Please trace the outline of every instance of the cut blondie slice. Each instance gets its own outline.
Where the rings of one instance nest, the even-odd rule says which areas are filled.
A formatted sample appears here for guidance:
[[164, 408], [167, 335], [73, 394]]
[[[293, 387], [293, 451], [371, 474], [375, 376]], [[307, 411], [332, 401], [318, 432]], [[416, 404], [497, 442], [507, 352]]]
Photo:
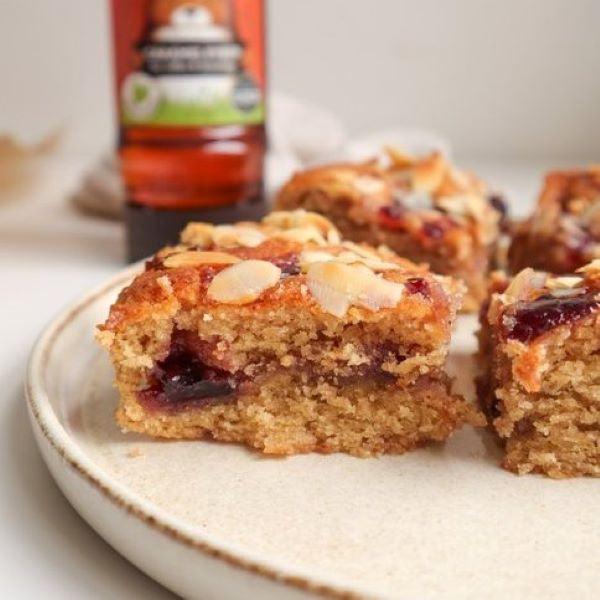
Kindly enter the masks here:
[[482, 374], [478, 382], [480, 400], [492, 426], [505, 446], [504, 467], [519, 474], [535, 472], [558, 478], [582, 475], [600, 476], [600, 261], [596, 261], [581, 269], [581, 276], [553, 276], [527, 269], [522, 271], [510, 283], [496, 277], [488, 308], [482, 311], [480, 338], [480, 354]]
[[474, 176], [455, 170], [439, 152], [420, 159], [405, 155], [397, 150], [389, 149], [389, 163], [342, 164], [319, 167], [296, 174], [280, 191], [275, 204], [281, 209], [303, 208], [323, 214], [334, 222], [345, 238], [377, 246], [382, 244], [409, 260], [427, 263], [434, 272], [453, 276], [464, 281], [468, 289], [463, 308], [467, 312], [476, 310], [485, 296], [487, 274], [494, 260], [501, 224], [507, 212], [502, 197], [490, 193], [484, 183]]
[[558, 274], [571, 273], [592, 260], [600, 257], [600, 166], [587, 169], [551, 172], [547, 175], [537, 206], [530, 218], [517, 225], [509, 252], [509, 262], [511, 270], [515, 273], [527, 267], [538, 269]]
[[335, 228], [321, 216], [299, 211], [291, 213], [272, 213], [261, 223], [217, 227], [193, 222], [183, 231], [181, 245], [160, 251], [113, 305], [106, 323], [99, 327], [98, 338], [111, 354], [121, 398], [116, 418], [123, 429], [166, 438], [203, 438], [244, 443], [267, 454], [343, 451], [362, 456], [389, 452], [400, 453], [433, 440], [444, 440], [464, 422], [480, 423], [481, 414], [450, 390], [450, 380], [444, 369], [451, 329], [461, 297], [461, 285], [392, 255], [357, 244], [341, 242]]

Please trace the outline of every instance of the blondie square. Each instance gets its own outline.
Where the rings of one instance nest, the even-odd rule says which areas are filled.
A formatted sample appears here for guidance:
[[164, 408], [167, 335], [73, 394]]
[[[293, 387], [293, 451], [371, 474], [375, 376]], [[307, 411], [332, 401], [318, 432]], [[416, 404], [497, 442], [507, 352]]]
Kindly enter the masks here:
[[527, 268], [509, 282], [498, 276], [493, 283], [494, 290], [481, 316], [480, 353], [482, 372], [478, 385], [481, 403], [492, 427], [505, 447], [504, 467], [519, 474], [534, 472], [557, 478], [585, 475], [600, 476], [600, 260], [581, 268], [577, 275], [553, 276]]
[[282, 210], [302, 208], [325, 215], [338, 227], [344, 238], [377, 246], [382, 244], [411, 261], [427, 263], [434, 272], [453, 276], [465, 282], [467, 291], [463, 307], [465, 311], [476, 311], [485, 296], [487, 275], [494, 263], [501, 226], [506, 210], [502, 197], [490, 192], [485, 184], [473, 175], [456, 170], [443, 155], [436, 152], [421, 158], [410, 156], [395, 149], [388, 149], [389, 163], [340, 164], [317, 167], [297, 174], [280, 190], [275, 205]]
[[529, 218], [516, 226], [512, 243], [509, 250], [509, 263], [511, 270], [515, 273], [526, 267], [530, 267], [558, 274], [571, 273], [592, 260], [600, 257], [600, 166], [585, 169], [566, 171], [557, 171], [547, 174], [536, 208]]
[[160, 251], [111, 307], [107, 321], [98, 328], [98, 339], [110, 353], [120, 394], [117, 420], [122, 429], [164, 438], [208, 438], [229, 442], [240, 442], [267, 454], [341, 451], [363, 456], [387, 452], [401, 453], [431, 441], [442, 441], [465, 422], [481, 423], [481, 413], [451, 391], [451, 381], [444, 369], [452, 325], [461, 300], [462, 285], [386, 252], [341, 240], [337, 231], [323, 216], [300, 211], [272, 213], [262, 222], [220, 226], [192, 222], [183, 232], [180, 245]]

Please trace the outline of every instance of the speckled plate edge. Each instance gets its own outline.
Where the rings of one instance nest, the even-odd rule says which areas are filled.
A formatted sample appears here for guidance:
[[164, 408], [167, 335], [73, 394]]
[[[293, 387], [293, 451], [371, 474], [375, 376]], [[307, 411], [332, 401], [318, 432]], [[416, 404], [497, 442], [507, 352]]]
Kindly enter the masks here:
[[[25, 390], [29, 416], [40, 451], [55, 480], [72, 505], [91, 526], [119, 552], [149, 575], [174, 591], [188, 595], [191, 591], [163, 574], [157, 574], [152, 565], [153, 561], [131, 555], [130, 549], [122, 547], [122, 536], [111, 531], [110, 520], [116, 512], [127, 514], [130, 518], [127, 522], [137, 521], [137, 525], [143, 524], [156, 542], [157, 534], [161, 541], [185, 549], [195, 557], [219, 562], [229, 577], [244, 575], [242, 585], [247, 585], [249, 576], [256, 579], [263, 597], [303, 597], [315, 595], [338, 598], [363, 598], [367, 593], [347, 589], [334, 583], [315, 580], [309, 574], [297, 572], [287, 566], [263, 563], [247, 553], [200, 535], [180, 520], [132, 492], [125, 486], [106, 473], [92, 461], [70, 436], [51, 406], [45, 384], [45, 378], [50, 355], [57, 340], [68, 329], [79, 314], [99, 299], [125, 286], [142, 267], [139, 263], [119, 273], [106, 283], [99, 286], [62, 311], [45, 329], [34, 346], [28, 363]], [[103, 518], [97, 518], [86, 510], [85, 497], [88, 497], [95, 510], [104, 511]], [[209, 582], [210, 589], [222, 591], [222, 581]], [[235, 586], [229, 581], [230, 592], [220, 597], [236, 597]], [[96, 495], [93, 502], [89, 496], [91, 491]], [[137, 527], [137, 536], [142, 531]], [[198, 573], [198, 564], [193, 567]]]

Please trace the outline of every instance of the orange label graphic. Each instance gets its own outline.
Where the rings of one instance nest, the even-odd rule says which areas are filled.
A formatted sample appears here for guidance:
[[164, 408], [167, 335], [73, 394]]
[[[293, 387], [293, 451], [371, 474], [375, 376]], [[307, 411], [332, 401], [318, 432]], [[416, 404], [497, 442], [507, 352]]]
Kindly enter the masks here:
[[120, 114], [123, 125], [166, 126], [194, 126], [240, 124], [256, 124], [264, 122], [264, 92], [265, 86], [263, 8], [262, 0], [150, 0], [144, 25], [129, 24], [134, 35], [129, 34], [128, 64], [119, 65]]

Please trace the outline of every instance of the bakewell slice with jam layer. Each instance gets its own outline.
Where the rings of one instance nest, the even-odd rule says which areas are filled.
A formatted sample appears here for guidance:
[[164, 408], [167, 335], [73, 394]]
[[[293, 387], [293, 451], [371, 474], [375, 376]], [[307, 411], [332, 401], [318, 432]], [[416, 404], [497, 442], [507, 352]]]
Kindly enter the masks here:
[[465, 422], [482, 424], [481, 413], [451, 391], [451, 381], [444, 369], [452, 325], [461, 299], [463, 285], [383, 251], [341, 240], [338, 231], [322, 216], [301, 211], [272, 213], [260, 223], [241, 223], [225, 227], [192, 222], [182, 233], [180, 245], [163, 249], [146, 264], [146, 269], [120, 295], [97, 334], [114, 364], [120, 399], [116, 418], [122, 429], [164, 438], [203, 438], [242, 443], [268, 454], [342, 451], [366, 457], [386, 452], [400, 453], [432, 441], [442, 441]]
[[275, 205], [282, 210], [302, 208], [323, 214], [337, 226], [344, 238], [377, 246], [382, 244], [411, 261], [428, 264], [434, 272], [449, 275], [464, 281], [467, 287], [463, 310], [476, 311], [485, 297], [487, 274], [493, 268], [499, 268], [497, 261], [501, 254], [501, 233], [506, 214], [506, 206], [501, 196], [491, 193], [487, 186], [475, 176], [458, 170], [439, 152], [419, 158], [413, 157], [390, 147], [388, 164], [373, 161], [360, 164], [337, 164], [317, 167], [295, 174], [279, 193]]
[[481, 375], [478, 382], [480, 401], [492, 427], [505, 447], [504, 468], [521, 474], [533, 472], [559, 478], [583, 475], [600, 477], [600, 260], [581, 268], [576, 275], [555, 276], [527, 268], [510, 281], [499, 275], [494, 279], [491, 297], [481, 316], [480, 345]]

